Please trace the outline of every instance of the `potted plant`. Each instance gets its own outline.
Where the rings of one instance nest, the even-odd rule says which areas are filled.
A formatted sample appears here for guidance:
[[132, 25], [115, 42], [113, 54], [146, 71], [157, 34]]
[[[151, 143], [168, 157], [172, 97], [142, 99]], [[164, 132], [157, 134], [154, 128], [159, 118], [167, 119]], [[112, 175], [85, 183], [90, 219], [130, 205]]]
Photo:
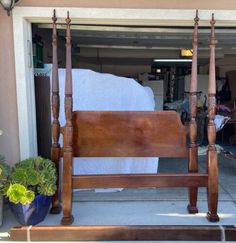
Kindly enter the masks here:
[[[3, 195], [5, 191], [6, 186], [9, 174], [10, 174], [10, 166], [5, 163], [5, 159], [0, 153], [0, 227], [2, 224], [3, 206]], [[0, 130], [0, 136], [4, 133], [2, 132], [4, 131]]]
[[16, 217], [19, 222], [23, 225], [33, 225], [37, 224], [42, 221], [43, 221], [49, 210], [50, 205], [52, 196], [56, 190], [56, 181], [57, 177], [54, 163], [50, 160], [39, 157], [33, 157], [21, 161], [15, 164], [11, 171], [10, 175], [8, 179], [7, 189], [5, 190], [5, 194], [9, 201], [9, 206], [13, 213]]
[[2, 224], [3, 206], [3, 196], [6, 191], [7, 186], [8, 182], [8, 178], [10, 174], [10, 166], [5, 163], [5, 159], [1, 154], [0, 156], [0, 227]]

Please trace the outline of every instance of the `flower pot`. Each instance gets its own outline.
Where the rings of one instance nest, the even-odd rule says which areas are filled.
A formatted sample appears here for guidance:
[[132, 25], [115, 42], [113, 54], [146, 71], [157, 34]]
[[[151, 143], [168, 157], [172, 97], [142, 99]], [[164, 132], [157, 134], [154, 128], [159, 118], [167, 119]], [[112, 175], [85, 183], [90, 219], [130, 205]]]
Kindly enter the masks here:
[[47, 214], [49, 210], [51, 203], [52, 198], [51, 196], [37, 195], [34, 200], [30, 203], [25, 205], [20, 204], [22, 203], [15, 204], [11, 202], [9, 202], [9, 206], [11, 210], [15, 216], [18, 222], [23, 225], [35, 225], [43, 221]]

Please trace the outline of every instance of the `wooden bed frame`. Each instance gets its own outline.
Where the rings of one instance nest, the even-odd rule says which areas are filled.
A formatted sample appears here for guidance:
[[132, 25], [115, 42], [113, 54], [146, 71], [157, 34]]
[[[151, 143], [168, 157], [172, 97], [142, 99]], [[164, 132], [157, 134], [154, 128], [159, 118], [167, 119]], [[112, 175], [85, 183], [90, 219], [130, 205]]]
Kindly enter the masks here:
[[[215, 71], [215, 39], [214, 28], [215, 22], [213, 14], [211, 22], [210, 57], [208, 98], [208, 138], [207, 169], [206, 173], [198, 173], [198, 148], [196, 142], [197, 128], [196, 124], [197, 60], [198, 38], [198, 23], [199, 19], [197, 13], [194, 22], [192, 72], [190, 90], [190, 106], [191, 118], [189, 128], [189, 143], [187, 146], [186, 139], [188, 133], [186, 128], [182, 125], [179, 114], [174, 111], [73, 111], [72, 90], [71, 43], [70, 24], [71, 20], [68, 13], [66, 21], [66, 69], [65, 92], [65, 109], [66, 123], [64, 127], [60, 127], [59, 120], [59, 91], [58, 72], [56, 18], [54, 11], [53, 24], [53, 36], [52, 101], [53, 120], [52, 129], [53, 142], [51, 150], [51, 158], [55, 163], [59, 174], [59, 159], [63, 156], [62, 197], [63, 217], [61, 221], [61, 225], [69, 225], [73, 223], [72, 208], [72, 197], [73, 189], [80, 188], [108, 188], [165, 187], [187, 187], [189, 191], [189, 199], [188, 212], [194, 214], [198, 212], [197, 205], [197, 201], [198, 187], [207, 187], [208, 210], [207, 217], [209, 221], [213, 222], [220, 221], [217, 214], [218, 194], [218, 175], [217, 154], [215, 146], [216, 132], [214, 123], [215, 109], [215, 94], [216, 90]], [[189, 173], [181, 174], [122, 174], [88, 175], [74, 176], [72, 167], [74, 157], [184, 157], [188, 158], [188, 163]], [[56, 213], [60, 212], [59, 192], [54, 197], [51, 213]], [[63, 148], [61, 149], [58, 141], [60, 133], [63, 135]]]

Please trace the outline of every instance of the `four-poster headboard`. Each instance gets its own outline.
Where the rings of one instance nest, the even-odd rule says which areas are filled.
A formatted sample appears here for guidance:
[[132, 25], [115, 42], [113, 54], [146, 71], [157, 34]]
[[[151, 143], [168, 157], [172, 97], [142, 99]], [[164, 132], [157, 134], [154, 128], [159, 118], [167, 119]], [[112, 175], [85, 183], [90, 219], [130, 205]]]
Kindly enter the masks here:
[[[208, 211], [207, 216], [209, 221], [214, 222], [219, 220], [217, 213], [218, 191], [218, 178], [217, 155], [215, 147], [215, 142], [216, 132], [214, 123], [215, 109], [215, 60], [214, 53], [215, 49], [214, 30], [215, 19], [213, 15], [211, 23], [210, 64], [208, 99], [208, 138], [209, 142], [207, 160], [207, 169], [206, 173], [198, 173], [198, 149], [196, 141], [197, 133], [196, 117], [197, 67], [198, 33], [198, 15], [196, 15], [194, 28], [193, 41], [193, 49], [192, 72], [190, 91], [190, 110], [191, 115], [189, 131], [189, 145], [186, 144], [187, 131], [181, 122], [179, 114], [174, 111], [73, 111], [72, 88], [71, 57], [71, 41], [70, 24], [71, 20], [68, 13], [66, 21], [66, 69], [65, 92], [65, 108], [66, 122], [65, 126], [61, 128], [58, 120], [59, 114], [59, 96], [56, 23], [57, 19], [54, 11], [53, 24], [53, 38], [52, 101], [53, 120], [52, 129], [53, 142], [51, 152], [51, 156], [56, 165], [59, 175], [59, 162], [61, 155], [63, 159], [62, 188], [62, 197], [63, 217], [60, 224], [69, 225], [73, 223], [72, 208], [72, 195], [73, 189], [80, 188], [117, 188], [121, 187], [125, 188], [144, 187], [187, 187], [189, 190], [189, 202], [188, 209], [189, 213], [197, 213], [197, 197], [198, 187], [206, 187], [208, 198]], [[76, 176], [72, 174], [73, 156], [79, 157], [188, 157], [189, 173], [181, 174], [118, 174], [94, 175], [82, 175]], [[60, 204], [58, 198], [58, 193], [55, 194], [51, 212], [56, 213], [60, 211]], [[63, 147], [61, 150], [58, 140], [61, 132], [63, 136]]]

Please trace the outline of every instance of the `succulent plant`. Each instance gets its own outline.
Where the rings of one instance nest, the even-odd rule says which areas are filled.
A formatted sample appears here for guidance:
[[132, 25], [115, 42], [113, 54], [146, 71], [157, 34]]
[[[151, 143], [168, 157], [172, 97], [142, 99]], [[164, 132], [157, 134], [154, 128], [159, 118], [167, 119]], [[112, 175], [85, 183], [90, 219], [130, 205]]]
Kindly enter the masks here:
[[9, 197], [9, 201], [10, 201], [16, 204], [19, 203], [23, 204], [24, 205], [28, 203], [32, 202], [35, 196], [35, 193], [33, 191], [29, 190], [27, 190], [25, 186], [21, 185], [22, 184], [14, 183], [16, 184], [11, 184], [8, 189], [6, 193], [6, 196]]
[[5, 162], [5, 158], [1, 155], [0, 156], [0, 194], [5, 194], [6, 190], [7, 190], [9, 183], [8, 179], [10, 175], [11, 170], [9, 164], [8, 166]]
[[12, 169], [11, 174], [9, 180], [9, 185], [7, 190], [5, 194], [11, 202], [15, 203], [19, 203], [26, 204], [32, 202], [34, 199], [35, 195], [42, 194], [42, 195], [51, 196], [55, 193], [56, 189], [56, 179], [57, 181], [56, 171], [54, 163], [50, 160], [39, 157], [33, 157], [26, 159], [16, 163]]

